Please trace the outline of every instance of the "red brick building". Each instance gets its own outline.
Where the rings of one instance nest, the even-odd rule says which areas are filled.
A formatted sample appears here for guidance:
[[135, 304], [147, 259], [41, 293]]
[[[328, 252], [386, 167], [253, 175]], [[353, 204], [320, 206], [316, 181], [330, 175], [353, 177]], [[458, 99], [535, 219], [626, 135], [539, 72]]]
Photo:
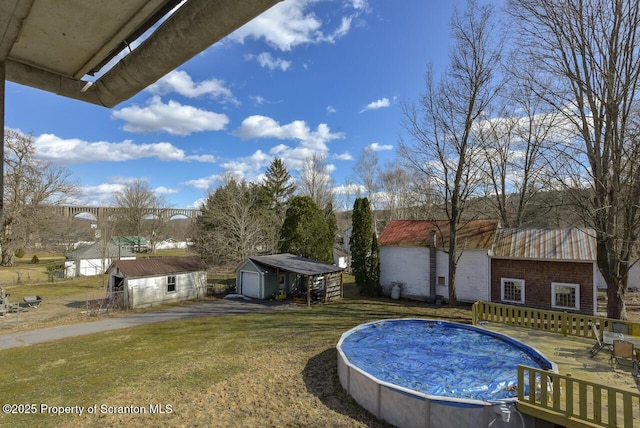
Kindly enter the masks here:
[[490, 293], [492, 302], [589, 314], [596, 314], [596, 280], [597, 276], [596, 255], [596, 239], [590, 231], [576, 228], [548, 229], [522, 228], [498, 229], [491, 256]]

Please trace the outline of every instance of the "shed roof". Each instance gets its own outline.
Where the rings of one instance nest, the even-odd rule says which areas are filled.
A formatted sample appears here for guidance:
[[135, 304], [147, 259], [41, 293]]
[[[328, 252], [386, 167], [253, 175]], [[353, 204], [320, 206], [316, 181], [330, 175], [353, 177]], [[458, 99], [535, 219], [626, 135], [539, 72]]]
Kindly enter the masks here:
[[199, 256], [188, 256], [186, 257], [165, 257], [131, 260], [118, 260], [113, 262], [110, 267], [109, 271], [116, 267], [126, 277], [139, 277], [163, 275], [199, 271], [206, 271], [206, 265]]
[[148, 240], [143, 236], [114, 236], [113, 241], [118, 245], [148, 245]]
[[110, 242], [106, 244], [103, 240], [90, 245], [81, 247], [65, 255], [67, 259], [99, 259], [104, 258], [127, 257], [135, 257], [135, 254], [127, 247], [122, 247]]
[[[426, 220], [392, 220], [387, 225], [378, 238], [378, 244], [382, 246], [429, 246], [429, 237], [432, 231], [436, 233], [436, 246], [441, 247], [448, 245], [449, 239], [449, 221], [445, 220], [436, 221]], [[500, 221], [496, 219], [482, 219], [480, 220], [472, 220], [462, 223], [457, 233], [458, 247], [481, 249], [488, 249], [492, 246]]]
[[573, 228], [510, 228], [502, 229], [497, 232], [492, 257], [498, 258], [527, 259], [592, 262], [596, 260], [596, 240], [594, 232], [588, 229], [581, 229]]
[[305, 275], [317, 275], [343, 271], [345, 269], [340, 267], [323, 263], [316, 260], [306, 258], [288, 253], [260, 256], [253, 256], [249, 258], [252, 262], [269, 267]]

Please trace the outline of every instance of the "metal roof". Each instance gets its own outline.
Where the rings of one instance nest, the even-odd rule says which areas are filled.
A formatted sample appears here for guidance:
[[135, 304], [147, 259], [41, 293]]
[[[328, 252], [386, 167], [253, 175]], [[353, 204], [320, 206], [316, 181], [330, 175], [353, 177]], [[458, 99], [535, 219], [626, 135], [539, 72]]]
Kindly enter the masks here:
[[[112, 107], [129, 98], [240, 27], [281, 0], [274, 0], [61, 0], [1, 0], [0, 5], [0, 63], [6, 65], [6, 79], [17, 83], [103, 106]], [[105, 71], [95, 82], [86, 76]], [[129, 53], [116, 63], [112, 59], [124, 53]], [[149, 34], [138, 46], [139, 39], [144, 33]]]
[[340, 267], [323, 263], [318, 261], [287, 253], [263, 256], [253, 256], [248, 258], [255, 263], [269, 267], [310, 276], [343, 271], [345, 269]]
[[[436, 246], [442, 248], [448, 245], [449, 239], [449, 221], [445, 220], [436, 221], [424, 220], [392, 220], [387, 225], [378, 238], [378, 244], [382, 246], [429, 246], [429, 237], [432, 231], [436, 233]], [[499, 226], [499, 220], [493, 219], [482, 219], [463, 222], [457, 232], [458, 248], [490, 249], [493, 243], [496, 231]]]
[[497, 231], [492, 257], [499, 258], [548, 260], [553, 261], [579, 261], [592, 262], [596, 260], [596, 241], [595, 234], [591, 229], [568, 228], [508, 228]]
[[124, 277], [140, 277], [182, 273], [198, 271], [206, 271], [206, 265], [199, 256], [189, 256], [185, 257], [163, 257], [133, 260], [118, 260], [113, 262], [107, 271], [117, 268]]
[[102, 241], [87, 246], [81, 247], [65, 255], [67, 259], [96, 259], [122, 257], [135, 257], [135, 254], [127, 247], [121, 247], [111, 242], [106, 244]]

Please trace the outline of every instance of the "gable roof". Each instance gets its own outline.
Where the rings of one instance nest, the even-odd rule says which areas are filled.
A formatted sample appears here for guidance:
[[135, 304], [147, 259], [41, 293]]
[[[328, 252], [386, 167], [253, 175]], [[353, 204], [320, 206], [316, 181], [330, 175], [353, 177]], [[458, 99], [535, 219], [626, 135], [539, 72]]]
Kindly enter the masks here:
[[122, 247], [110, 242], [106, 244], [103, 240], [90, 245], [81, 247], [65, 255], [67, 259], [99, 259], [104, 258], [127, 257], [135, 257], [135, 254], [127, 247]]
[[316, 275], [343, 271], [345, 269], [340, 267], [323, 263], [316, 260], [306, 258], [288, 253], [263, 256], [253, 256], [248, 258], [253, 262], [268, 267], [306, 275]]
[[594, 231], [572, 227], [568, 228], [508, 228], [499, 230], [496, 235], [496, 239], [493, 249], [492, 257], [497, 258], [524, 259], [530, 259], [560, 261], [577, 261], [592, 262], [596, 260], [596, 240]]
[[118, 260], [113, 262], [107, 271], [110, 271], [115, 268], [125, 277], [136, 277], [155, 276], [200, 271], [206, 271], [206, 265], [199, 256], [188, 256], [186, 257], [165, 257], [131, 260]]
[[[436, 232], [436, 246], [441, 248], [447, 246], [449, 241], [449, 221], [445, 220], [436, 221], [426, 220], [392, 220], [387, 225], [378, 238], [378, 245], [383, 246], [397, 246], [428, 247], [431, 232]], [[457, 240], [459, 248], [489, 249], [492, 245], [500, 222], [496, 219], [482, 219], [463, 222], [457, 233]]]
[[116, 245], [148, 245], [148, 240], [143, 236], [116, 236], [112, 238]]

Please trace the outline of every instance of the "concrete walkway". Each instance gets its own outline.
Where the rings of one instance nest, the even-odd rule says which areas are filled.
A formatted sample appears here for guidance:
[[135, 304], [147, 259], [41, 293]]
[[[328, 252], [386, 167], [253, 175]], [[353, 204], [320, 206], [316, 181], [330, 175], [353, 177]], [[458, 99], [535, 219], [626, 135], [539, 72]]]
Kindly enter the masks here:
[[231, 299], [220, 299], [212, 301], [201, 302], [191, 305], [174, 307], [162, 310], [148, 312], [81, 323], [41, 329], [23, 331], [4, 335], [0, 335], [0, 350], [52, 341], [70, 337], [127, 328], [154, 323], [201, 317], [235, 315], [251, 313], [263, 313], [277, 310], [290, 309], [295, 307], [292, 303], [287, 303], [253, 300]]

